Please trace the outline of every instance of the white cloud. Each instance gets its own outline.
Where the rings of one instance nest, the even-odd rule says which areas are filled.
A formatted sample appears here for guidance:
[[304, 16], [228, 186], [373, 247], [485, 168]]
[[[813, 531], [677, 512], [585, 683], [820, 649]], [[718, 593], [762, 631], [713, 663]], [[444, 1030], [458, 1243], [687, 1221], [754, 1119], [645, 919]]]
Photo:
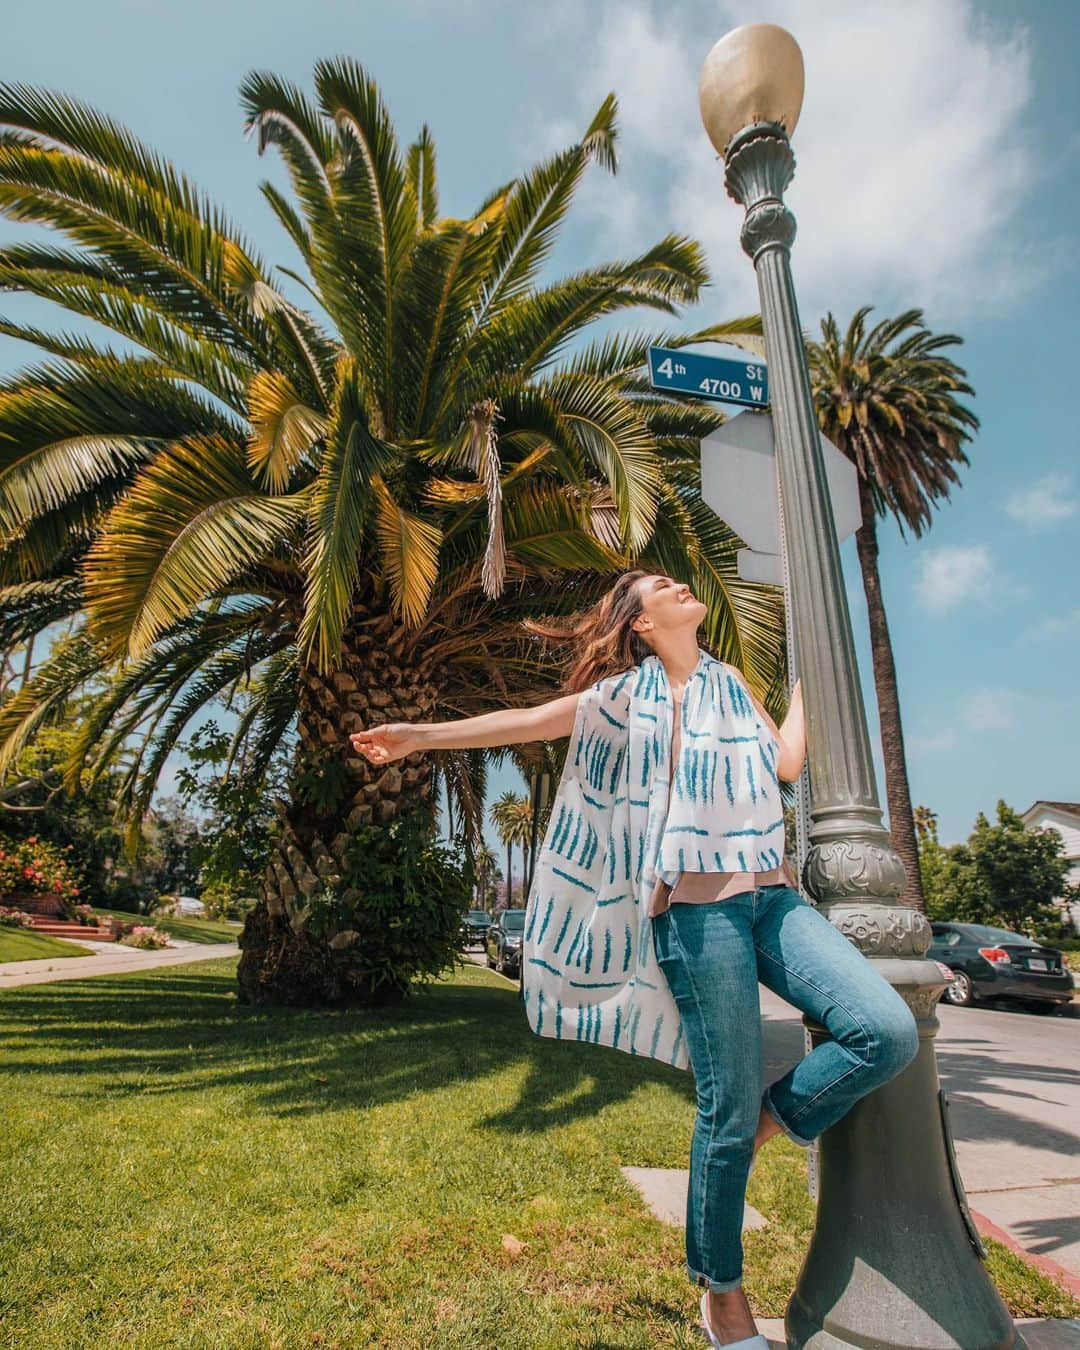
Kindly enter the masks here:
[[954, 750], [959, 743], [958, 727], [981, 732], [1007, 730], [1017, 725], [1023, 696], [1013, 690], [1003, 687], [979, 687], [969, 691], [959, 699], [957, 715], [952, 725], [933, 731], [905, 737], [905, 752], [910, 755], [922, 755]]
[[1063, 472], [1050, 472], [1027, 487], [1016, 491], [1007, 500], [1005, 508], [1009, 515], [1032, 528], [1053, 524], [1077, 514], [1078, 500], [1074, 493], [1071, 474]]
[[1046, 616], [1027, 629], [1020, 640], [1055, 637], [1080, 627], [1080, 607], [1075, 607], [1071, 610], [1061, 615], [1052, 615]]
[[576, 116], [543, 125], [536, 151], [564, 144], [567, 125], [577, 128], [611, 89], [619, 96], [620, 171], [614, 180], [600, 171], [586, 177], [580, 203], [604, 228], [610, 253], [640, 249], [668, 230], [691, 235], [704, 243], [717, 290], [716, 316], [757, 308], [752, 268], [737, 244], [742, 212], [723, 192], [722, 169], [701, 125], [697, 102], [697, 74], [711, 44], [733, 25], [768, 19], [791, 29], [803, 47], [807, 71], [806, 100], [794, 142], [799, 165], [788, 198], [800, 222], [794, 262], [805, 324], [812, 328], [825, 308], [842, 312], [865, 300], [890, 308], [915, 304], [964, 313], [1002, 308], [1041, 279], [1044, 253], [1020, 237], [1017, 215], [1042, 170], [1036, 146], [1022, 119], [1032, 93], [1031, 57], [1025, 32], [993, 29], [980, 18], [972, 0], [911, 0], [903, 6], [866, 5], [865, 0], [833, 0], [808, 8], [797, 0], [699, 2], [660, 7], [658, 0], [583, 5], [564, 2], [543, 13], [559, 46], [587, 45], [590, 59], [581, 65]]
[[1005, 687], [979, 687], [969, 691], [959, 699], [957, 714], [952, 725], [937, 730], [905, 737], [905, 750], [908, 755], [922, 755], [954, 750], [959, 743], [958, 725], [968, 730], [981, 732], [1007, 730], [1017, 726], [1024, 697], [1016, 691]]
[[916, 597], [925, 610], [935, 614], [941, 614], [973, 599], [988, 598], [992, 592], [993, 568], [988, 548], [983, 543], [968, 547], [958, 546], [943, 546], [927, 549], [919, 558], [919, 573], [915, 585]]
[[1005, 688], [979, 688], [969, 692], [961, 705], [961, 715], [966, 726], [977, 731], [1008, 729], [1017, 723], [1019, 696], [1015, 691]]
[[905, 737], [905, 750], [908, 755], [915, 755], [939, 752], [954, 749], [957, 743], [957, 737], [955, 732], [952, 728], [932, 733]]

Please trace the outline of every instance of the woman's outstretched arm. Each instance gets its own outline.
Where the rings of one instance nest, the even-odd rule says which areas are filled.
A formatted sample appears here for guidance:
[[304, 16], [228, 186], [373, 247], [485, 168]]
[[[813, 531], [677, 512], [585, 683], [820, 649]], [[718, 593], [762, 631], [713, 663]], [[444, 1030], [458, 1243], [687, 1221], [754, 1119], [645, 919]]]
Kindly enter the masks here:
[[460, 749], [499, 746], [554, 739], [571, 734], [580, 693], [572, 693], [529, 708], [501, 710], [469, 718], [437, 723], [394, 723], [377, 725], [350, 735], [349, 739], [354, 749], [374, 764], [383, 764], [417, 751]]

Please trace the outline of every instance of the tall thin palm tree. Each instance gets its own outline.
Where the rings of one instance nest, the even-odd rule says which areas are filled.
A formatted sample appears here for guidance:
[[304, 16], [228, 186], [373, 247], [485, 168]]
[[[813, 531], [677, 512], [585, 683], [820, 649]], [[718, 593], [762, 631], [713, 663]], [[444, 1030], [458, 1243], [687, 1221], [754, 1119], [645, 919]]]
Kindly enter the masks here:
[[889, 822], [893, 844], [907, 871], [907, 883], [900, 901], [925, 911], [925, 906], [903, 740], [896, 672], [878, 569], [877, 518], [891, 512], [903, 533], [906, 523], [918, 538], [931, 522], [931, 505], [961, 481], [956, 466], [970, 463], [962, 447], [979, 425], [976, 415], [959, 399], [974, 392], [963, 369], [941, 352], [963, 341], [956, 335], [930, 333], [917, 308], [867, 327], [868, 305], [857, 310], [843, 336], [831, 312], [822, 322], [822, 341], [807, 344], [817, 416], [823, 432], [857, 465], [862, 518], [856, 541], [868, 610], [873, 669], [879, 712]]
[[488, 899], [492, 886], [492, 879], [497, 873], [497, 859], [495, 853], [485, 843], [475, 850], [474, 865], [476, 884], [475, 901], [483, 908], [487, 909]]
[[913, 822], [917, 838], [921, 842], [927, 840], [937, 840], [938, 818], [936, 813], [928, 806], [918, 805], [913, 810]]
[[507, 790], [490, 807], [489, 818], [507, 851], [507, 906], [512, 904], [513, 848], [518, 845], [522, 850], [523, 864], [531, 828], [532, 809], [528, 798]]
[[36, 345], [43, 361], [0, 382], [0, 646], [13, 646], [65, 619], [74, 630], [0, 711], [0, 771], [69, 692], [107, 673], [68, 770], [71, 783], [134, 745], [123, 801], [136, 825], [185, 726], [208, 702], [241, 686], [249, 692], [236, 732], [236, 760], [260, 771], [285, 733], [296, 728], [297, 762], [260, 902], [245, 924], [239, 980], [244, 999], [313, 1002], [365, 998], [370, 985], [361, 963], [305, 930], [313, 898], [341, 885], [344, 904], [363, 907], [363, 879], [340, 881], [356, 830], [389, 824], [431, 798], [441, 777], [475, 839], [482, 819], [484, 754], [452, 754], [377, 767], [348, 751], [346, 734], [374, 721], [455, 718], [554, 690], [558, 672], [520, 622], [537, 614], [566, 614], [593, 599], [632, 558], [688, 579], [710, 607], [705, 639], [765, 690], [773, 680], [782, 629], [776, 591], [738, 578], [735, 536], [701, 501], [698, 443], [721, 419], [714, 408], [666, 399], [642, 375], [650, 343], [760, 342], [756, 316], [685, 333], [634, 332], [579, 342], [594, 320], [638, 305], [668, 316], [697, 299], [708, 277], [699, 245], [671, 234], [633, 259], [601, 263], [541, 284], [539, 277], [585, 171], [616, 168], [616, 99], [606, 97], [579, 140], [494, 190], [465, 218], [440, 216], [435, 147], [427, 126], [404, 151], [374, 81], [356, 62], [335, 59], [314, 67], [314, 99], [272, 74], [251, 74], [242, 87], [248, 127], [284, 160], [292, 190], [262, 189], [303, 269], [272, 268], [190, 180], [108, 117], [72, 99], [19, 85], [0, 86], [0, 214], [52, 230], [60, 244], [30, 240], [0, 249], [0, 290], [34, 295], [91, 324], [90, 337], [0, 320], [0, 332]]

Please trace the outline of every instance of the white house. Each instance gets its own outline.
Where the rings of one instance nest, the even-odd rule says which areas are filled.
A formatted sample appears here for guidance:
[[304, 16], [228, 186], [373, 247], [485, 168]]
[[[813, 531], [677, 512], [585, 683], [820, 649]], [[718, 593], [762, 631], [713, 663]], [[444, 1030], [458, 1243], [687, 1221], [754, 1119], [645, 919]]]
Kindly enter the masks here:
[[[1070, 865], [1066, 880], [1072, 884], [1080, 884], [1080, 803], [1039, 800], [1020, 816], [1027, 828], [1052, 828], [1058, 831], [1064, 842], [1064, 853]], [[1070, 916], [1075, 927], [1080, 931], [1080, 904], [1074, 903], [1070, 908]]]

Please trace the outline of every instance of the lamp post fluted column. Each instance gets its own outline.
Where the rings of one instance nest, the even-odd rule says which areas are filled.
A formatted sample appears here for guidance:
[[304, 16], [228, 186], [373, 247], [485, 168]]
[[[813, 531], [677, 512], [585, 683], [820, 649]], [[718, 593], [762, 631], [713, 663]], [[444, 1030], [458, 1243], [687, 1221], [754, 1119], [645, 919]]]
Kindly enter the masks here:
[[[811, 825], [802, 881], [819, 908], [903, 996], [919, 1025], [920, 1051], [903, 1073], [865, 1097], [820, 1138], [817, 1220], [814, 1234], [785, 1318], [788, 1347], [902, 1347], [906, 1350], [1007, 1350], [1024, 1345], [982, 1262], [984, 1250], [970, 1218], [954, 1156], [932, 1043], [938, 1027], [935, 1009], [945, 983], [938, 966], [925, 957], [932, 934], [922, 913], [898, 902], [907, 877], [882, 821], [833, 516], [790, 266], [796, 221], [783, 199], [796, 165], [788, 136], [802, 104], [802, 60], [797, 44], [785, 31], [763, 23], [736, 30], [710, 51], [700, 82], [705, 128], [726, 162], [726, 190], [746, 211], [740, 239], [756, 270], [765, 335], [792, 616], [806, 717]], [[829, 1036], [826, 1029], [803, 1017], [814, 1045]]]
[[[795, 235], [795, 219], [782, 197], [794, 171], [794, 157], [783, 127], [757, 123], [740, 132], [727, 147], [725, 184], [730, 195], [747, 209], [740, 239], [757, 272], [769, 368], [772, 410], [799, 669], [803, 684], [812, 789], [810, 845], [803, 876], [808, 890], [823, 911], [868, 955], [923, 956], [930, 943], [930, 928], [920, 911], [894, 904], [904, 888], [907, 875], [882, 822], [836, 534], [790, 269], [790, 251]], [[937, 968], [930, 962], [934, 985], [945, 988]], [[869, 906], [886, 907], [889, 914], [870, 913]]]

